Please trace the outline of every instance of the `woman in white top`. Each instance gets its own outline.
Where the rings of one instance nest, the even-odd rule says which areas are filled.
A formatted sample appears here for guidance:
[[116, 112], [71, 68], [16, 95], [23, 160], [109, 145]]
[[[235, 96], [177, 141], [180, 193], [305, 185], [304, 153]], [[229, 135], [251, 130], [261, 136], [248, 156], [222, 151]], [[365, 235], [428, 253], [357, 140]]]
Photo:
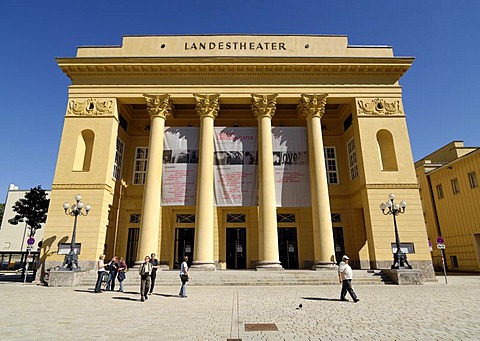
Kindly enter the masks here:
[[101, 284], [103, 276], [105, 272], [105, 265], [104, 263], [105, 255], [100, 255], [97, 263], [98, 275], [95, 287], [95, 292], [97, 293], [101, 293]]
[[180, 297], [187, 297], [186, 292], [186, 285], [189, 279], [188, 270], [188, 266], [187, 264], [188, 260], [188, 256], [184, 256], [184, 260], [181, 265], [180, 276], [182, 283], [182, 285], [179, 294]]

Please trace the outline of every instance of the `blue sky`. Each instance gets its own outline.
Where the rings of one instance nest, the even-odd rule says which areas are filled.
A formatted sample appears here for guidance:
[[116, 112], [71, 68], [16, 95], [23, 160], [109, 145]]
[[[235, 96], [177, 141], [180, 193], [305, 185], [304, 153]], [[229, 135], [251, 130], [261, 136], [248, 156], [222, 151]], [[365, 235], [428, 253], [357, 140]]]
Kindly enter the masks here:
[[464, 140], [467, 146], [480, 146], [479, 119], [480, 112], [476, 98], [480, 95], [478, 83], [480, 76], [479, 49], [480, 37], [480, 0], [450, 1], [435, 0], [369, 1], [314, 0], [310, 1], [255, 0], [229, 1], [200, 1], [62, 0], [39, 1], [35, 0], [0, 0], [0, 7], [0, 104], [0, 203], [11, 182], [25, 190], [40, 184], [44, 188], [51, 188], [67, 101], [69, 80], [56, 65], [55, 57], [75, 57], [77, 45], [120, 45], [124, 35], [203, 34], [237, 33], [250, 34], [332, 34], [347, 35], [351, 45], [391, 45], [396, 56], [412, 56], [416, 58], [412, 67], [400, 81], [403, 88], [403, 98], [415, 161], [453, 140]]

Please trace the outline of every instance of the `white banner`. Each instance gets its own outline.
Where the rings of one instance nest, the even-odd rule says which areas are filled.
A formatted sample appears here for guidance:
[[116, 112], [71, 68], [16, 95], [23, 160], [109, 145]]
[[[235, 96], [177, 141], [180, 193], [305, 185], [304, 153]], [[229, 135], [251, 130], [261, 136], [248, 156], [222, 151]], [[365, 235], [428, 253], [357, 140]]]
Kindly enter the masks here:
[[196, 201], [197, 175], [199, 150], [198, 152], [199, 136], [199, 127], [165, 127], [164, 144], [162, 180], [162, 206], [174, 206], [179, 205], [194, 206]]
[[308, 153], [308, 145], [306, 128], [300, 127], [273, 127], [272, 131], [273, 153], [275, 177], [276, 203], [277, 207], [311, 207], [310, 181]]
[[257, 206], [257, 166], [258, 162], [257, 151], [257, 129], [253, 127], [242, 128], [238, 127], [215, 127], [215, 145], [214, 166], [215, 188], [215, 198], [217, 206]]
[[[257, 170], [258, 164], [257, 141], [257, 127], [215, 127], [214, 146], [214, 178], [215, 206], [257, 206]], [[306, 129], [301, 127], [273, 127], [272, 131], [273, 153], [275, 176], [276, 204], [279, 207], [311, 207], [310, 190], [310, 183], [308, 159], [308, 147]], [[195, 206], [197, 188], [199, 128], [195, 127], [167, 127], [165, 130], [162, 181], [162, 206]]]

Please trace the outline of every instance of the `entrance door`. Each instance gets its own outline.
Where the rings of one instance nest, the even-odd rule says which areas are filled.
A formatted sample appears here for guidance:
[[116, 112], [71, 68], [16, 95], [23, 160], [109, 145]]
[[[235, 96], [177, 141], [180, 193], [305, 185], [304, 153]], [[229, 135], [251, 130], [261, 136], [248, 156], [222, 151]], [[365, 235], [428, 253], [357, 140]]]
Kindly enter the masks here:
[[226, 228], [226, 261], [227, 269], [246, 269], [246, 228]]
[[279, 259], [283, 268], [286, 269], [299, 269], [298, 260], [297, 239], [296, 228], [278, 228], [278, 235], [279, 255]]
[[127, 247], [126, 258], [126, 262], [128, 267], [133, 267], [135, 263], [137, 255], [138, 248], [139, 232], [140, 228], [129, 228], [128, 231]]
[[337, 264], [341, 262], [342, 258], [342, 257], [345, 253], [344, 243], [343, 232], [343, 228], [341, 227], [334, 227], [333, 230], [334, 242], [335, 252], [335, 256]]
[[195, 228], [175, 228], [175, 249], [174, 261], [175, 259], [174, 268], [180, 268], [180, 266], [183, 261], [183, 256], [188, 256], [188, 267], [190, 267], [193, 260], [194, 242], [194, 238]]

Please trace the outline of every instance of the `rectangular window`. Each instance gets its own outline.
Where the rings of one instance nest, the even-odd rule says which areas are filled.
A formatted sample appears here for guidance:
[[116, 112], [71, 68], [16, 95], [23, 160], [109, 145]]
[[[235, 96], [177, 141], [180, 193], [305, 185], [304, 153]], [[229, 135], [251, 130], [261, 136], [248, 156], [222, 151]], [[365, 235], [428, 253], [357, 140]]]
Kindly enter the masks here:
[[337, 223], [341, 222], [341, 215], [338, 213], [332, 213], [331, 215], [331, 219], [332, 223]]
[[148, 151], [148, 147], [137, 147], [136, 149], [135, 158], [134, 171], [133, 184], [145, 184], [147, 165]]
[[457, 256], [450, 256], [451, 261], [452, 265], [452, 269], [453, 268], [455, 269], [459, 267]]
[[459, 186], [458, 179], [456, 178], [454, 179], [452, 179], [451, 182], [453, 193], [454, 194], [456, 194], [460, 192], [460, 188]]
[[295, 218], [295, 214], [287, 214], [277, 213], [277, 222], [280, 223], [293, 223], [296, 221]]
[[470, 188], [474, 188], [478, 187], [478, 183], [477, 179], [476, 174], [473, 170], [473, 172], [468, 173], [468, 177], [470, 185]]
[[326, 170], [328, 183], [333, 184], [339, 184], [337, 166], [336, 156], [336, 152], [335, 147], [324, 147], [325, 163]]
[[135, 224], [136, 224], [140, 223], [141, 219], [141, 214], [130, 214], [130, 223]]
[[191, 224], [195, 223], [195, 214], [177, 214], [176, 217], [176, 222], [179, 223], [187, 223]]
[[246, 221], [246, 215], [244, 214], [227, 214], [226, 217], [227, 223], [245, 223]]
[[444, 198], [444, 195], [443, 188], [442, 184], [438, 184], [440, 185], [436, 185], [437, 193], [437, 195], [439, 199]]
[[357, 179], [358, 175], [358, 170], [356, 154], [354, 138], [351, 138], [347, 143], [347, 151], [349, 166], [350, 172], [350, 176], [351, 180]]
[[113, 178], [117, 180], [121, 180], [121, 175], [123, 159], [124, 155], [124, 147], [125, 145], [123, 141], [118, 138], [117, 137], [116, 146], [116, 150], [114, 159], [113, 174]]

